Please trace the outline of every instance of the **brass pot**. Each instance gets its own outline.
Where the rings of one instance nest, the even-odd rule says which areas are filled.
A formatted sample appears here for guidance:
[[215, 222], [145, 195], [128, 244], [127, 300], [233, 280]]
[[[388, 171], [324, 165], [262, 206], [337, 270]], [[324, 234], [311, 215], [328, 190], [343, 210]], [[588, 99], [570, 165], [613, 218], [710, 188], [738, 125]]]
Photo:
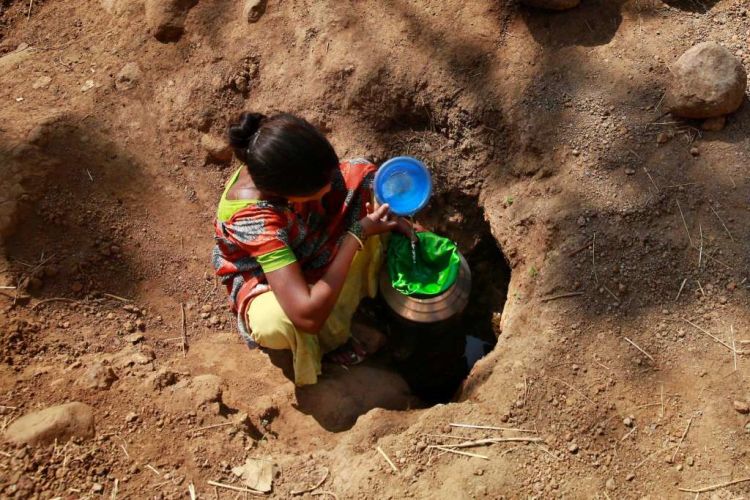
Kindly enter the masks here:
[[380, 290], [386, 303], [397, 316], [416, 323], [437, 323], [461, 314], [468, 304], [471, 287], [471, 271], [463, 255], [459, 254], [460, 258], [460, 266], [458, 275], [454, 284], [447, 290], [440, 295], [429, 297], [406, 296], [395, 290], [392, 286], [387, 266], [382, 267], [379, 280]]

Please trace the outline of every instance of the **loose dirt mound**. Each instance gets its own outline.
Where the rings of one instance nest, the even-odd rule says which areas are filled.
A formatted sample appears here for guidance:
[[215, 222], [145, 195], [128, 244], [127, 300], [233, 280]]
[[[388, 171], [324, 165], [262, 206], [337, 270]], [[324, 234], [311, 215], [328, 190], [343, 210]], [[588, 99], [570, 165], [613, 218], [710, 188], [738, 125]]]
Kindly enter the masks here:
[[[131, 496], [185, 497], [193, 487], [201, 498], [215, 494], [211, 481], [242, 487], [231, 469], [254, 457], [276, 463], [273, 498], [325, 483], [300, 498], [331, 492], [340, 498], [675, 497], [690, 495], [682, 490], [732, 482], [750, 476], [748, 402], [748, 185], [750, 112], [746, 102], [718, 132], [666, 115], [662, 100], [673, 62], [698, 42], [718, 41], [749, 67], [748, 7], [744, 1], [583, 0], [574, 10], [553, 12], [494, 1], [278, 2], [165, 2], [160, 25], [150, 0], [24, 2], [0, 1], [0, 308], [0, 411], [4, 429], [24, 414], [71, 401], [93, 407], [96, 437], [45, 446], [5, 445], [0, 451], [0, 492], [4, 497]], [[494, 351], [476, 364], [455, 402], [423, 409], [399, 376], [375, 363], [346, 371], [329, 368], [322, 385], [302, 392], [289, 381], [286, 361], [244, 348], [209, 266], [211, 224], [219, 191], [231, 171], [214, 140], [241, 109], [288, 110], [309, 118], [329, 134], [342, 157], [411, 154], [426, 160], [436, 179], [436, 195], [422, 220], [456, 239], [466, 253], [479, 247], [488, 228], [512, 269], [506, 304], [485, 303], [499, 339]], [[447, 450], [433, 446], [500, 437], [517, 439]], [[717, 492], [720, 498], [750, 493], [750, 483], [740, 483]], [[523, 430], [450, 427], [452, 422]], [[237, 493], [216, 488], [222, 498]]]

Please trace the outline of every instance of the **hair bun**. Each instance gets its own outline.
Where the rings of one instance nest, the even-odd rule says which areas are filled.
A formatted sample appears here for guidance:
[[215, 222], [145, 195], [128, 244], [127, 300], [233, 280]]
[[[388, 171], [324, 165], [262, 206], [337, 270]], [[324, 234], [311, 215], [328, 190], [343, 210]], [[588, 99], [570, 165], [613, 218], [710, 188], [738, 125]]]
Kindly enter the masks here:
[[245, 113], [240, 114], [239, 123], [231, 125], [228, 132], [228, 137], [230, 145], [235, 148], [246, 149], [249, 145], [251, 138], [259, 129], [266, 116], [260, 113]]

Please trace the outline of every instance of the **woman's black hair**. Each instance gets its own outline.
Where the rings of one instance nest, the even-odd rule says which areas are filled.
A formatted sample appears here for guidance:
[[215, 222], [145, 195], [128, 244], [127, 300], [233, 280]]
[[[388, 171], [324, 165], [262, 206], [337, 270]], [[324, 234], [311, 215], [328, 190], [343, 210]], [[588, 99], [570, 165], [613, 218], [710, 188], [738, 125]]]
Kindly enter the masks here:
[[330, 182], [334, 171], [339, 166], [339, 159], [330, 143], [323, 134], [307, 121], [291, 114], [283, 113], [268, 117], [259, 113], [244, 113], [239, 117], [239, 122], [230, 126], [228, 131], [229, 141], [238, 159], [247, 165], [250, 176], [258, 189], [280, 196], [306, 196], [316, 193]]

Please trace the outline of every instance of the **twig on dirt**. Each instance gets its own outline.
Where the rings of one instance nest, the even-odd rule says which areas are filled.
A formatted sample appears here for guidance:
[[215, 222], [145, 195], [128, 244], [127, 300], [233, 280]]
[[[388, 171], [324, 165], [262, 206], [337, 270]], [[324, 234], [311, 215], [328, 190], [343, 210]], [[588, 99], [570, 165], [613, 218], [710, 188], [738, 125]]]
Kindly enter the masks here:
[[637, 426], [634, 426], [632, 429], [621, 438], [621, 442], [622, 442], [630, 436], [637, 428]]
[[51, 298], [42, 300], [30, 308], [34, 310], [41, 305], [48, 303], [55, 302], [60, 302], [58, 301], [64, 302], [75, 303], [79, 300], [62, 297], [53, 297], [55, 298]]
[[388, 456], [382, 449], [380, 446], [377, 446], [376, 449], [380, 455], [384, 458], [394, 472], [396, 473], [400, 472], [396, 466]]
[[329, 469], [325, 467], [325, 471], [323, 476], [314, 486], [300, 490], [296, 490], [291, 491], [291, 495], [295, 496], [304, 494], [305, 493], [311, 492], [319, 488], [325, 482], [328, 477], [329, 473]]
[[485, 445], [506, 442], [541, 442], [544, 440], [539, 437], [528, 437], [522, 436], [520, 437], [514, 437], [492, 438], [483, 439], [454, 444], [432, 445], [428, 445], [428, 448], [448, 447], [451, 448], [465, 448]]
[[528, 429], [506, 427], [502, 427], [481, 425], [466, 424], [458, 423], [449, 423], [449, 427], [475, 429], [488, 430], [511, 431], [523, 432], [530, 433], [537, 433], [537, 431]]
[[120, 444], [120, 446], [127, 458], [128, 459], [130, 460], [131, 458], [127, 450], [123, 444]]
[[643, 169], [646, 174], [655, 188], [657, 192], [660, 192], [660, 188], [658, 186], [655, 182], [653, 178], [646, 167], [644, 165]]
[[31, 19], [30, 18], [31, 13], [32, 9], [33, 3], [34, 0], [30, 0], [29, 5], [29, 6], [27, 14], [27, 20]]
[[604, 284], [602, 284], [602, 286], [606, 292], [608, 292], [611, 297], [613, 297], [619, 304], [620, 300], [619, 297], [615, 294]]
[[423, 433], [420, 435], [427, 437], [446, 439], [451, 439], [466, 440], [471, 438], [467, 436], [462, 436], [447, 434], [437, 434]]
[[664, 389], [663, 384], [660, 385], [661, 401], [661, 411], [660, 418], [663, 418], [665, 415], [664, 396]]
[[147, 464], [144, 466], [154, 472], [157, 476], [161, 476], [161, 474], [156, 468], [149, 464]]
[[549, 377], [552, 379], [564, 384], [565, 385], [579, 394], [591, 403], [595, 405], [596, 405], [596, 403], [581, 391], [572, 385], [565, 381], [554, 377]]
[[188, 346], [186, 328], [186, 317], [185, 313], [184, 304], [180, 302], [181, 316], [181, 325], [182, 343], [182, 347], [183, 357], [186, 357], [186, 353]]
[[675, 200], [683, 222], [684, 227], [686, 231], [690, 245], [694, 247], [694, 244], [690, 235], [686, 220], [678, 200]]
[[118, 492], [119, 481], [116, 477], [114, 480], [114, 482], [113, 489], [111, 493], [111, 500], [116, 500]]
[[733, 325], [730, 325], [730, 331], [732, 339], [733, 357], [734, 371], [737, 371], [737, 352], [736, 347], [735, 336], [733, 328]]
[[229, 485], [210, 480], [208, 480], [206, 484], [217, 487], [243, 493], [248, 493], [254, 495], [261, 496], [265, 496], [264, 493], [247, 488], [243, 488], [231, 485]]
[[682, 282], [677, 295], [675, 299], [675, 303], [679, 298], [687, 281], [687, 278], [684, 278]]
[[[712, 334], [694, 323], [685, 318], [682, 319], [692, 326], [713, 339], [713, 340], [729, 349], [729, 350], [733, 352], [737, 352], [735, 349]], [[744, 352], [739, 352], [742, 353]]]
[[702, 493], [718, 489], [737, 484], [750, 481], [750, 477], [740, 479], [718, 484], [697, 489], [681, 488], [677, 489], [684, 492], [697, 493]]
[[190, 497], [191, 500], [197, 500], [197, 496], [195, 487], [193, 482], [191, 481], [188, 486], [188, 490]]
[[191, 430], [190, 429], [189, 433], [195, 433], [206, 430], [214, 428], [226, 426], [235, 424], [235, 422], [224, 422], [226, 423], [222, 423], [210, 425]]
[[93, 176], [92, 175], [88, 169], [86, 169], [87, 174], [90, 180], [90, 182], [94, 182]]
[[327, 495], [331, 496], [334, 500], [338, 500], [338, 498], [336, 494], [332, 492], [325, 490], [320, 490], [322, 491], [310, 493], [313, 496], [318, 496]]
[[5, 290], [14, 290], [18, 287], [12, 286], [0, 286], [0, 289]]
[[654, 452], [649, 455], [634, 467], [634, 469], [638, 469], [639, 468], [649, 460], [658, 454], [665, 451], [669, 450], [672, 446], [669, 446], [658, 450]]
[[132, 302], [132, 300], [112, 294], [104, 292], [101, 292], [101, 295], [113, 299], [118, 300], [122, 302]]
[[724, 222], [719, 215], [714, 209], [713, 207], [709, 205], [709, 207], [714, 214], [720, 222], [723, 227], [732, 241], [734, 242], [735, 241], [733, 237], [733, 236]]
[[598, 275], [596, 269], [595, 255], [595, 251], [596, 233], [594, 233], [592, 240], [592, 266], [595, 279], [595, 283], [598, 285], [599, 284]]
[[588, 239], [584, 245], [572, 251], [567, 256], [572, 257], [585, 250], [591, 245], [592, 239]]
[[627, 337], [623, 337], [625, 341], [626, 341], [636, 348], [653, 362], [655, 363], [656, 362], [654, 358], [648, 353], [628, 338]]
[[450, 448], [439, 446], [435, 446], [435, 450], [436, 449], [450, 453], [466, 456], [478, 458], [486, 460], [490, 460], [487, 456], [473, 453], [456, 450]]
[[699, 222], [700, 243], [698, 261], [698, 269], [700, 269], [702, 261], [703, 251], [703, 239], [702, 226]]
[[681, 437], [671, 458], [671, 462], [674, 462], [676, 456], [691, 426], [694, 417], [692, 416], [691, 416], [683, 433]]
[[567, 292], [569, 293], [565, 293], [549, 297], [543, 298], [540, 301], [544, 303], [564, 298], [579, 296], [583, 295], [583, 292]]
[[700, 291], [703, 297], [704, 295], [705, 297], [705, 293], [699, 281], [700, 280], [696, 280], [696, 282], [698, 285]]

